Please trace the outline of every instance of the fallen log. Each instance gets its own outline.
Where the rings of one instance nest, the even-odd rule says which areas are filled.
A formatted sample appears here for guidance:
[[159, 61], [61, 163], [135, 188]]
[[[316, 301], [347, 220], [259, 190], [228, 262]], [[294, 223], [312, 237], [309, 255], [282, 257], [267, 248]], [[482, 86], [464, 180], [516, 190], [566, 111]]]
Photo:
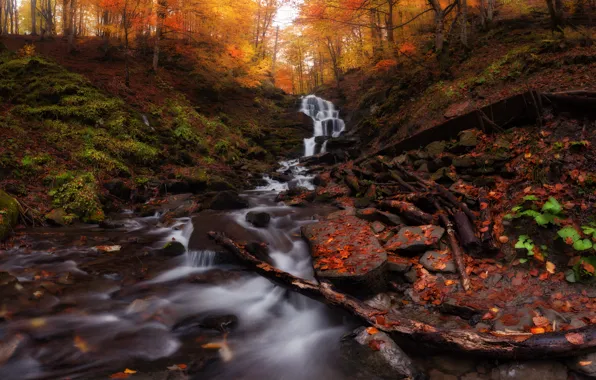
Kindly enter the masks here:
[[412, 222], [417, 223], [423, 225], [428, 224], [432, 224], [433, 216], [421, 210], [417, 207], [411, 203], [395, 200], [386, 200], [378, 202], [381, 209], [388, 209], [393, 211], [404, 217]]
[[596, 325], [587, 326], [579, 329], [541, 334], [499, 332], [481, 333], [472, 330], [454, 329], [439, 329], [427, 324], [407, 318], [396, 309], [386, 310], [376, 309], [349, 295], [335, 291], [329, 283], [318, 284], [301, 279], [278, 269], [252, 256], [239, 245], [220, 233], [209, 232], [209, 236], [236, 256], [243, 263], [261, 275], [284, 287], [332, 306], [341, 308], [353, 314], [372, 326], [389, 334], [399, 342], [415, 342], [418, 347], [431, 348], [440, 351], [456, 352], [505, 359], [531, 359], [572, 356], [596, 350]]
[[461, 211], [456, 211], [453, 216], [456, 228], [462, 245], [466, 250], [475, 252], [479, 249], [481, 245], [480, 240], [476, 237], [475, 233], [474, 228], [466, 214]]

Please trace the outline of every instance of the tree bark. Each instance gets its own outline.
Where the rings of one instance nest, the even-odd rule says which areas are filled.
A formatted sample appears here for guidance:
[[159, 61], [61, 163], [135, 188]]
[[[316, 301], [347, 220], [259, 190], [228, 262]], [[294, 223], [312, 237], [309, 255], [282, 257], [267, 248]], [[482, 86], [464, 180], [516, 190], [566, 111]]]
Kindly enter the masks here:
[[32, 23], [31, 30], [31, 35], [37, 35], [36, 20], [36, 0], [31, 0], [31, 25]]
[[468, 9], [467, 0], [460, 0], [460, 9], [461, 15], [460, 20], [461, 26], [460, 37], [462, 45], [466, 48], [469, 48], [468, 39], [468, 32], [467, 28], [468, 16]]
[[69, 20], [68, 49], [69, 53], [73, 53], [75, 49], [74, 44], [74, 40], [76, 31], [75, 14], [76, 4], [76, 0], [70, 0], [69, 19]]
[[157, 14], [156, 27], [155, 44], [154, 48], [153, 57], [152, 67], [155, 72], [158, 68], [160, 49], [161, 37], [165, 18], [166, 10], [168, 5], [166, 0], [159, 0], [157, 4]]
[[479, 333], [473, 330], [450, 329], [444, 330], [406, 317], [396, 309], [386, 310], [376, 309], [349, 295], [335, 291], [329, 283], [317, 284], [301, 279], [274, 267], [254, 257], [242, 247], [220, 233], [210, 232], [209, 236], [232, 253], [245, 265], [261, 275], [281, 286], [331, 306], [346, 310], [370, 325], [390, 334], [398, 343], [402, 341], [413, 343], [417, 346], [453, 353], [463, 353], [503, 359], [527, 359], [570, 356], [592, 351], [596, 348], [596, 324], [573, 330], [573, 339], [565, 338], [569, 331], [540, 334], [498, 332], [486, 333]]

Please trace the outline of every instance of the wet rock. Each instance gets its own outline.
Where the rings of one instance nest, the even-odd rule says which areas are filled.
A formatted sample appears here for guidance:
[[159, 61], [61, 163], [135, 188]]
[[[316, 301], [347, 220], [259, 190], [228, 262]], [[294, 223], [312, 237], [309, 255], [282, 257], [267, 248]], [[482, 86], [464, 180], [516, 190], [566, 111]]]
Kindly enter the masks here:
[[19, 283], [18, 279], [14, 276], [7, 272], [0, 272], [0, 287], [4, 288], [5, 287], [9, 287], [17, 285]]
[[378, 234], [382, 232], [386, 229], [386, 227], [382, 222], [376, 221], [371, 224], [371, 228], [375, 234]]
[[413, 283], [412, 284], [416, 282], [418, 278], [418, 274], [416, 269], [415, 268], [411, 268], [404, 276], [405, 278], [409, 283]]
[[347, 186], [343, 185], [339, 185], [335, 183], [331, 182], [326, 187], [322, 188], [317, 188], [316, 193], [316, 200], [321, 202], [330, 201], [337, 198], [342, 197], [349, 196], [351, 191]]
[[99, 227], [103, 229], [115, 229], [124, 228], [125, 226], [124, 224], [115, 222], [116, 221], [108, 220], [104, 220], [99, 223]]
[[213, 284], [213, 285], [226, 283], [227, 282], [236, 280], [240, 278], [242, 274], [241, 272], [228, 270], [215, 269], [205, 272], [195, 274], [189, 277], [187, 281], [194, 284]]
[[271, 218], [270, 214], [269, 214], [265, 212], [259, 212], [251, 211], [246, 214], [246, 221], [247, 221], [256, 227], [263, 228], [267, 227], [269, 225]]
[[375, 184], [373, 184], [369, 186], [364, 195], [364, 197], [370, 200], [376, 200], [377, 198], [377, 188]]
[[392, 254], [388, 254], [388, 267], [390, 271], [404, 274], [411, 270], [412, 264], [408, 259], [397, 255]]
[[270, 174], [270, 178], [277, 181], [281, 183], [285, 183], [291, 181], [293, 176], [282, 173], [275, 172]]
[[371, 374], [369, 378], [394, 379], [420, 379], [424, 378], [422, 372], [418, 370], [413, 362], [405, 353], [386, 333], [373, 329], [361, 327], [342, 339], [340, 350], [342, 364], [346, 366], [345, 370], [357, 376], [362, 376], [363, 371], [367, 372]]
[[434, 141], [427, 145], [425, 149], [428, 154], [430, 158], [435, 158], [444, 152], [446, 148], [447, 144], [445, 141]]
[[445, 273], [456, 273], [456, 267], [454, 262], [449, 251], [427, 251], [420, 259], [420, 264], [422, 264], [424, 268], [432, 272]]
[[183, 254], [187, 251], [186, 250], [185, 246], [181, 243], [177, 241], [173, 241], [166, 243], [163, 248], [158, 251], [162, 255], [171, 257], [178, 256]]
[[46, 220], [50, 223], [56, 226], [64, 226], [72, 224], [75, 220], [73, 215], [67, 213], [63, 208], [59, 208], [51, 211], [45, 215]]
[[423, 225], [425, 226], [411, 227], [404, 227], [400, 229], [396, 236], [392, 237], [385, 245], [385, 250], [407, 254], [413, 254], [428, 250], [436, 247], [438, 242], [446, 231], [441, 227], [432, 225]]
[[451, 375], [460, 376], [468, 372], [474, 371], [476, 368], [476, 361], [453, 356], [441, 355], [431, 357], [431, 366], [438, 369], [443, 372]]
[[74, 275], [73, 274], [69, 272], [65, 272], [60, 275], [57, 281], [58, 284], [65, 285], [70, 285], [75, 283]]
[[492, 380], [559, 380], [567, 378], [567, 368], [560, 363], [553, 361], [544, 362], [538, 361], [528, 361], [530, 362], [516, 363], [509, 363], [501, 365], [493, 369], [490, 378]]
[[377, 237], [378, 239], [383, 245], [396, 234], [394, 230], [385, 230], [384, 232], [380, 233]]
[[360, 209], [356, 211], [356, 216], [361, 219], [371, 222], [380, 222], [389, 225], [395, 226], [404, 224], [401, 218], [394, 214], [387, 212], [382, 211], [375, 208], [366, 208], [364, 209]]
[[123, 181], [118, 179], [114, 179], [104, 183], [104, 187], [108, 192], [111, 195], [122, 200], [127, 201], [131, 199], [132, 189]]
[[390, 295], [386, 293], [380, 293], [365, 301], [365, 304], [369, 306], [373, 307], [379, 310], [388, 310], [391, 308], [392, 300]]
[[433, 370], [429, 371], [428, 375], [429, 380], [458, 380], [458, 377], [453, 375], [442, 372], [436, 369], [431, 369]]
[[230, 191], [223, 191], [216, 194], [207, 205], [207, 208], [217, 210], [231, 210], [247, 208], [249, 207], [248, 201], [240, 196], [237, 192], [229, 190]]
[[209, 329], [218, 330], [223, 332], [233, 330], [238, 324], [238, 318], [234, 315], [222, 315], [220, 316], [210, 316], [206, 317], [200, 322], [200, 326], [204, 328]]
[[272, 261], [269, 255], [269, 250], [266, 244], [259, 242], [250, 242], [245, 245], [245, 249], [251, 254], [260, 260], [270, 264], [272, 264]]
[[459, 168], [469, 168], [474, 166], [475, 165], [475, 161], [472, 157], [464, 156], [459, 156], [454, 158], [452, 163], [454, 167]]
[[[571, 328], [575, 328], [574, 329], [585, 327], [587, 324], [580, 319], [578, 318], [572, 318], [569, 324]], [[596, 362], [596, 356], [595, 359], [595, 364]]]
[[316, 175], [313, 179], [313, 184], [316, 186], [322, 186], [322, 187], [326, 186], [328, 182], [328, 178], [322, 175]]
[[361, 293], [377, 293], [383, 291], [387, 284], [386, 272], [387, 268], [387, 254], [374, 235], [367, 222], [352, 216], [345, 217], [329, 220], [307, 225], [302, 227], [302, 233], [309, 243], [315, 271], [318, 278], [328, 280], [338, 287]]
[[474, 147], [478, 145], [479, 141], [478, 137], [482, 133], [478, 130], [474, 129], [469, 129], [471, 130], [466, 130], [459, 133], [459, 145], [466, 147]]
[[571, 358], [567, 361], [567, 365], [572, 369], [584, 375], [588, 376], [592, 378], [596, 378], [596, 353], [591, 353]]

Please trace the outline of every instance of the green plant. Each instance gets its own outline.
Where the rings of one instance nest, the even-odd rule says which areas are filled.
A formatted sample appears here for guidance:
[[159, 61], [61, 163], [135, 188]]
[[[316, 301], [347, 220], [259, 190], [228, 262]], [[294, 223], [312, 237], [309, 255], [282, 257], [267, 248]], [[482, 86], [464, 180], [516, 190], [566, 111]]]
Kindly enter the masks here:
[[[570, 226], [566, 226], [558, 231], [558, 235], [563, 239], [566, 244], [572, 245], [575, 250], [580, 251], [584, 251], [592, 248], [593, 246], [591, 239], [584, 239], [580, 234], [574, 227]], [[590, 231], [594, 231], [594, 229], [590, 227], [583, 227]]]
[[534, 202], [540, 201], [535, 195], [528, 195], [523, 198], [524, 202], [532, 202], [529, 208], [524, 207], [523, 205], [519, 205], [511, 209], [512, 213], [504, 216], [504, 218], [509, 220], [522, 217], [530, 217], [534, 219], [538, 225], [545, 227], [550, 224], [559, 225], [560, 223], [559, 219], [561, 218], [563, 209], [560, 203], [553, 197], [549, 197], [540, 210], [541, 212], [537, 211], [538, 208]]
[[[520, 235], [518, 241], [515, 245], [515, 248], [520, 249], [526, 249], [527, 251], [527, 255], [530, 256], [534, 256], [535, 252], [535, 245], [533, 241], [529, 236], [525, 235]], [[521, 258], [519, 263], [523, 263], [527, 262], [527, 258]]]
[[49, 195], [53, 197], [53, 203], [55, 207], [62, 208], [66, 213], [75, 215], [85, 222], [98, 222], [104, 219], [104, 214], [97, 193], [97, 187], [95, 179], [93, 175], [89, 173], [84, 173], [72, 178], [68, 181], [50, 191]]

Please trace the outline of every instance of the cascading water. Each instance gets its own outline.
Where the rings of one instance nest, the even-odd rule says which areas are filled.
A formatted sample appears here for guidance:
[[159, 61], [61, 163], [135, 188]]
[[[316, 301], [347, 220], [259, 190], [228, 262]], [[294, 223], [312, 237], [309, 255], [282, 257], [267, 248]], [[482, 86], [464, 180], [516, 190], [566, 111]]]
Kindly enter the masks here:
[[326, 147], [327, 139], [331, 137], [338, 137], [345, 129], [345, 122], [339, 118], [339, 110], [336, 110], [334, 104], [328, 101], [314, 95], [309, 95], [302, 98], [302, 102], [300, 111], [309, 116], [313, 121], [313, 136], [304, 140], [304, 156], [311, 156], [318, 153], [324, 153]]
[[[193, 378], [202, 379], [346, 379], [350, 378], [336, 364], [340, 338], [348, 330], [342, 318], [322, 304], [279, 287], [262, 277], [242, 270], [236, 266], [219, 264], [217, 251], [208, 249], [201, 239], [211, 229], [240, 233], [267, 244], [271, 263], [281, 269], [300, 277], [314, 281], [311, 259], [307, 243], [300, 237], [300, 227], [315, 221], [316, 216], [333, 210], [320, 206], [313, 208], [293, 208], [275, 201], [278, 191], [287, 190], [288, 186], [269, 178], [269, 185], [243, 194], [251, 205], [250, 209], [177, 219], [170, 227], [159, 227], [159, 216], [132, 219], [126, 214], [119, 237], [126, 244], [129, 232], [153, 237], [157, 250], [172, 240], [182, 243], [187, 249], [186, 255], [168, 259], [166, 268], [155, 269], [149, 280], [125, 286], [121, 274], [107, 272], [83, 293], [51, 298], [46, 302], [64, 303], [68, 308], [60, 308], [43, 318], [23, 319], [0, 326], [0, 334], [25, 331], [43, 338], [40, 343], [33, 339], [27, 340], [7, 365], [0, 366], [0, 378], [4, 380], [71, 378], [97, 379], [88, 375], [99, 370], [123, 368], [126, 362], [134, 358], [151, 361], [166, 357], [175, 363], [195, 354], [198, 339], [222, 339], [213, 332], [207, 333], [195, 323], [208, 316], [234, 315], [239, 324], [227, 337], [225, 353], [220, 350], [221, 360], [209, 365]], [[70, 272], [82, 277], [89, 275], [78, 266], [88, 261], [85, 255], [105, 255], [92, 249], [74, 246], [49, 253], [42, 250], [22, 252], [18, 249], [0, 258], [0, 270], [18, 273], [21, 282], [31, 281], [34, 273], [23, 269], [33, 265], [52, 273]], [[314, 96], [304, 98], [302, 111], [306, 110], [315, 123], [315, 136], [334, 136], [340, 134], [344, 126], [332, 104]], [[281, 162], [280, 171], [292, 177], [297, 186], [313, 189], [312, 178], [297, 160]], [[268, 228], [255, 228], [244, 219], [249, 211], [266, 212], [272, 216]], [[138, 255], [130, 266], [139, 269], [145, 265], [143, 255]], [[70, 331], [76, 331], [77, 337], [74, 341]], [[134, 369], [142, 371], [140, 362]], [[314, 146], [305, 154], [314, 153]], [[185, 345], [190, 338], [190, 347]]]

